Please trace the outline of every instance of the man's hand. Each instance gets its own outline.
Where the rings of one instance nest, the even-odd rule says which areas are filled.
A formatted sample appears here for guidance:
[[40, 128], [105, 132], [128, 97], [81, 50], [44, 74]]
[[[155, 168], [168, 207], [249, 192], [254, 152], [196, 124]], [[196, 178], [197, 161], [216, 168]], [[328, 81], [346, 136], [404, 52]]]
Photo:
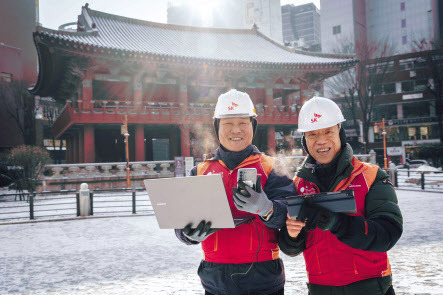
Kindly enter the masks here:
[[300, 209], [300, 212], [298, 218], [301, 221], [305, 223], [306, 230], [311, 231], [316, 229], [317, 227], [324, 231], [329, 230], [338, 222], [338, 218], [337, 213], [334, 213], [317, 205], [313, 203], [311, 199], [307, 198], [303, 203]]
[[261, 177], [258, 175], [255, 190], [247, 185], [242, 181], [238, 181], [238, 188], [234, 187], [233, 190], [233, 200], [237, 209], [243, 211], [252, 213], [263, 217], [270, 212], [273, 207], [273, 203], [268, 198], [261, 188]]
[[204, 241], [207, 237], [217, 231], [219, 229], [211, 229], [211, 222], [207, 222], [207, 224], [204, 220], [200, 222], [198, 226], [194, 229], [191, 228], [192, 224], [191, 223], [186, 226], [183, 230], [183, 233], [188, 239], [196, 242], [200, 242]]
[[287, 218], [288, 216], [286, 223], [287, 230], [289, 234], [290, 237], [295, 238], [299, 235], [302, 229], [305, 225], [305, 223], [304, 222], [292, 220], [288, 213]]

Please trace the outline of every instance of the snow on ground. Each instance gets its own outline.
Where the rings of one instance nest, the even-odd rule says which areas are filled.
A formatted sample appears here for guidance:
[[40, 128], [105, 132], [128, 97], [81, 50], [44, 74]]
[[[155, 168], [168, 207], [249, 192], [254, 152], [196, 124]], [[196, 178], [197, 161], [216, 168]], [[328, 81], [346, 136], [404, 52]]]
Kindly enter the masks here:
[[439, 171], [435, 172], [433, 169], [439, 169], [429, 166], [423, 165], [416, 169], [411, 169], [408, 173], [408, 170], [404, 169], [398, 169], [397, 172], [398, 187], [401, 188], [420, 190], [422, 190], [421, 184], [422, 172], [425, 180], [425, 189], [428, 191], [440, 192], [443, 193], [443, 172]]
[[[7, 225], [0, 225], [0, 294], [204, 294], [196, 273], [199, 262], [202, 257], [200, 246], [186, 246], [177, 240], [172, 230], [159, 230], [154, 216], [123, 217]], [[394, 286], [398, 294], [443, 294], [443, 194], [415, 191], [397, 191], [404, 218], [404, 234], [398, 243], [389, 253], [393, 274]], [[290, 258], [282, 254], [286, 270], [286, 294], [306, 294], [306, 275], [303, 257]]]

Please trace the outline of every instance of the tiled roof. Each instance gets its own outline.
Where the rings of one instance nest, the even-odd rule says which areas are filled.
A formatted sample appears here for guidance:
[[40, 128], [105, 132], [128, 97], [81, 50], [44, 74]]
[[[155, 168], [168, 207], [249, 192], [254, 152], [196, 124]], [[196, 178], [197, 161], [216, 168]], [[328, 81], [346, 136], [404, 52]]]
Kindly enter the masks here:
[[217, 61], [297, 65], [315, 64], [319, 65], [334, 64], [352, 64], [356, 61], [350, 57], [340, 58], [335, 56], [297, 52], [272, 41], [255, 29], [243, 30], [190, 27], [156, 23], [128, 18], [96, 11], [83, 7], [79, 20], [78, 25], [83, 32], [76, 31], [72, 32], [52, 30], [40, 27], [37, 28], [37, 35], [45, 35], [51, 38], [69, 41], [89, 46], [114, 50], [121, 50], [135, 53], [159, 55], [182, 58], [192, 58]]

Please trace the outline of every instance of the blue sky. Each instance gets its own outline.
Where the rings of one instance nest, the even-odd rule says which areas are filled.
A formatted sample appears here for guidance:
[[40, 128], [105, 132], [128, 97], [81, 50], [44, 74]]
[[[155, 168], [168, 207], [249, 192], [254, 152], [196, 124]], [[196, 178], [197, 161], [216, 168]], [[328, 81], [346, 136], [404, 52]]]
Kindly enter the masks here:
[[[157, 22], [161, 22], [165, 23], [167, 18], [167, 0], [129, 0], [125, 1], [115, 0], [39, 0], [39, 22], [45, 27], [56, 29], [63, 24], [77, 21], [77, 17], [81, 12], [81, 8], [87, 1], [91, 9], [133, 18]], [[319, 7], [320, 5], [320, 0], [281, 0], [281, 5], [290, 4], [298, 5], [313, 2]], [[197, 2], [200, 0], [192, 0]]]

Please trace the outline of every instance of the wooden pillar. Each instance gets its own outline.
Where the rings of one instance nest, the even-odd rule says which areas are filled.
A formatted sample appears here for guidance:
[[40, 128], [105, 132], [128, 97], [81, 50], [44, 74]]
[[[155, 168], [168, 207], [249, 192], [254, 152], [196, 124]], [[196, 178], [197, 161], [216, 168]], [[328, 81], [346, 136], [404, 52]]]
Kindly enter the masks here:
[[95, 163], [95, 142], [94, 127], [92, 124], [88, 124], [83, 127], [84, 133], [83, 143], [84, 145], [84, 163]]
[[65, 155], [66, 155], [65, 161], [67, 164], [70, 163], [70, 138], [66, 138], [66, 151]]
[[135, 161], [145, 161], [145, 144], [144, 129], [144, 125], [142, 124], [137, 124], [135, 127], [135, 148], [136, 146], [135, 153]]
[[180, 125], [181, 137], [181, 156], [184, 157], [189, 157], [190, 155], [190, 130], [188, 126], [184, 125]]
[[313, 93], [310, 88], [310, 85], [304, 82], [301, 84], [301, 88], [300, 97], [301, 105], [303, 105], [306, 101], [310, 100], [313, 96]]
[[140, 110], [142, 105], [142, 96], [143, 98], [142, 89], [142, 85], [141, 76], [140, 74], [136, 74], [133, 81], [133, 99], [134, 105], [136, 110]]
[[72, 137], [70, 137], [66, 139], [66, 163], [73, 163], [73, 150], [72, 141]]
[[92, 81], [92, 75], [90, 71], [87, 71], [84, 78], [82, 82], [82, 95], [83, 93], [82, 102], [82, 109], [88, 110], [92, 109], [93, 105], [91, 104], [91, 100], [93, 100]]
[[78, 148], [78, 152], [79, 156], [78, 163], [84, 163], [84, 152], [85, 154], [84, 147], [84, 129], [82, 128], [81, 127], [79, 131]]
[[179, 86], [179, 103], [183, 104], [182, 107], [182, 109], [186, 110], [187, 109], [188, 101], [188, 89], [186, 84], [182, 84], [184, 83], [182, 81], [181, 84]]
[[276, 151], [275, 133], [275, 127], [273, 126], [268, 126], [267, 136], [268, 148], [268, 154], [271, 155], [275, 155]]
[[265, 105], [268, 107], [265, 107], [265, 113], [272, 113], [274, 109], [273, 106], [274, 106], [273, 101], [273, 89], [271, 88], [266, 88], [265, 99]]
[[72, 151], [73, 149], [72, 163], [80, 163], [79, 160], [79, 135], [77, 131], [73, 136], [72, 141]]

